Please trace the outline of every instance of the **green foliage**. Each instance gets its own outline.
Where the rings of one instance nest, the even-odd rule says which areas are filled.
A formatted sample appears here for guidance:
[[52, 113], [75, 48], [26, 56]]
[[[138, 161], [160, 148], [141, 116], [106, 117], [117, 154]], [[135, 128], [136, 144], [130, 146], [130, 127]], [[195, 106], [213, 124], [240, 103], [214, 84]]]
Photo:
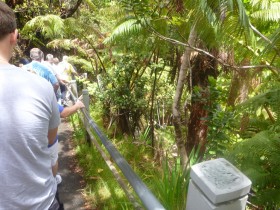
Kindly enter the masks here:
[[186, 205], [187, 190], [189, 178], [189, 170], [183, 171], [181, 170], [179, 165], [176, 164], [175, 167], [170, 168], [169, 170], [168, 163], [166, 163], [162, 165], [164, 165], [162, 178], [160, 179], [154, 179], [155, 182], [155, 186], [158, 192], [159, 196], [159, 198], [162, 202], [164, 206], [167, 210], [179, 210], [183, 209]]
[[[208, 111], [208, 116], [200, 120], [205, 120], [208, 126], [207, 139], [207, 147], [205, 157], [207, 159], [216, 158], [221, 156], [226, 151], [227, 147], [235, 142], [236, 138], [232, 132], [234, 129], [234, 122], [236, 119], [236, 113], [231, 107], [227, 107], [225, 103], [226, 99], [227, 85], [229, 81], [223, 77], [215, 79], [213, 77], [209, 77], [209, 86], [208, 88], [209, 94], [200, 94], [203, 92], [196, 86], [193, 91], [194, 92], [193, 96], [195, 101], [204, 101], [202, 100], [211, 101], [203, 108]], [[205, 98], [205, 95], [208, 95], [208, 99]]]
[[256, 11], [251, 14], [252, 17], [258, 19], [260, 19], [266, 21], [278, 21], [280, 18], [279, 11], [280, 13], [280, 2], [275, 2], [268, 0], [263, 1], [257, 0], [253, 0], [252, 3], [253, 9], [254, 7]]
[[246, 107], [250, 108], [252, 112], [255, 112], [255, 114], [264, 119], [269, 120], [269, 119], [268, 115], [264, 112], [261, 111], [265, 108], [272, 114], [273, 120], [270, 124], [274, 129], [274, 131], [280, 131], [280, 111], [279, 107], [280, 97], [280, 89], [276, 88], [278, 89], [273, 89], [269, 90], [266, 92], [255, 96], [249, 99], [245, 102], [239, 105], [243, 108]]
[[34, 39], [35, 34], [32, 32], [36, 31], [40, 31], [44, 37], [51, 39], [58, 38], [62, 38], [64, 33], [64, 22], [59, 16], [53, 15], [47, 15], [43, 16], [38, 16], [27, 22], [21, 32], [23, 36], [27, 36], [30, 40]]
[[116, 115], [126, 115], [130, 121], [129, 125], [131, 130], [134, 132], [136, 128], [139, 124], [140, 117], [146, 108], [145, 96], [146, 94], [145, 87], [146, 81], [147, 81], [145, 77], [137, 77], [137, 65], [135, 57], [126, 55], [118, 57], [117, 61], [114, 67], [111, 69], [110, 74], [106, 74], [102, 76], [102, 86], [105, 88], [99, 93], [99, 100], [110, 103], [110, 108], [112, 113]]
[[280, 171], [279, 167], [280, 149], [280, 137], [279, 133], [275, 133], [271, 131], [267, 130], [268, 131], [263, 131], [257, 134], [252, 138], [239, 143], [238, 143], [228, 155], [227, 157], [238, 167], [251, 179], [253, 184], [252, 188], [255, 194], [255, 196], [251, 198], [251, 202], [258, 205], [264, 206], [268, 209], [278, 209], [280, 206]]
[[264, 85], [260, 88], [263, 92], [246, 101], [238, 106], [238, 110], [247, 111], [250, 115], [250, 119], [248, 127], [242, 137], [246, 139], [235, 144], [232, 149], [227, 153], [227, 157], [231, 159], [253, 182], [252, 188], [255, 195], [251, 198], [251, 202], [255, 204], [263, 207], [266, 209], [275, 209], [279, 208], [280, 195], [279, 186], [280, 182], [279, 175], [278, 163], [280, 151], [280, 140], [279, 132], [280, 125], [279, 118], [280, 114], [279, 109], [280, 95], [280, 91], [278, 87], [277, 76], [272, 79], [269, 75], [267, 78], [271, 83]]
[[[111, 209], [126, 209], [128, 210], [133, 208], [133, 205], [130, 203], [122, 189], [116, 181], [112, 173], [109, 169], [99, 152], [95, 147], [89, 145], [85, 140], [85, 134], [82, 129], [77, 129], [74, 134], [75, 138], [76, 149], [76, 153], [79, 160], [79, 164], [82, 168], [84, 172], [83, 176], [86, 182], [85, 194], [87, 194], [87, 198], [90, 202], [92, 208]], [[79, 118], [75, 118], [74, 123], [77, 123], [78, 119]]]
[[141, 24], [138, 20], [134, 19], [130, 19], [126, 21], [125, 21], [115, 28], [111, 35], [104, 40], [105, 45], [106, 44], [116, 42], [118, 39], [118, 37], [129, 37], [133, 35], [135, 36], [139, 34], [143, 28]]
[[176, 162], [170, 165], [168, 158], [165, 161], [162, 165], [163, 165], [161, 173], [161, 179], [157, 178], [159, 174], [154, 174], [152, 181], [152, 187], [156, 189], [153, 190], [158, 194], [159, 198], [164, 206], [168, 210], [178, 210], [185, 209], [186, 205], [187, 191], [190, 178], [190, 174], [191, 166], [198, 163], [198, 149], [196, 152], [194, 148], [189, 156], [189, 161], [187, 165], [184, 169], [180, 166], [179, 159], [176, 160]]

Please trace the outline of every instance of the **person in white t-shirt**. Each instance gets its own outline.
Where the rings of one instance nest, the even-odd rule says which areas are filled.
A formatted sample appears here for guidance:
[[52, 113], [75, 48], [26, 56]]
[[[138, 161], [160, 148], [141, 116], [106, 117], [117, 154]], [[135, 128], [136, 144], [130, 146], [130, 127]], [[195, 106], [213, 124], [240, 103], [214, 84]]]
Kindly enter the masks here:
[[59, 83], [59, 87], [57, 93], [57, 99], [59, 104], [61, 104], [62, 97], [62, 93], [65, 88], [64, 89], [60, 87], [67, 85], [68, 81], [64, 80], [59, 73], [59, 68], [58, 66], [54, 64], [54, 58], [52, 54], [47, 54], [46, 56], [46, 60], [41, 62], [43, 63], [42, 64], [49, 68], [55, 76], [57, 79]]
[[18, 31], [16, 29], [16, 22], [13, 10], [7, 6], [4, 2], [0, 1], [0, 104], [0, 114], [1, 118], [0, 129], [1, 144], [0, 151], [0, 210], [21, 210], [25, 209], [40, 210], [59, 210], [59, 204], [55, 196], [57, 188], [56, 182], [52, 174], [50, 152], [47, 145], [53, 143], [57, 134], [57, 129], [60, 122], [59, 113], [57, 107], [57, 103], [52, 85], [44, 79], [13, 65], [9, 64], [13, 49], [17, 42]]
[[[71, 81], [73, 81], [78, 74], [77, 73], [73, 66], [68, 61], [68, 56], [63, 56], [63, 58], [61, 62], [58, 65], [59, 72], [58, 73], [63, 80], [67, 81], [68, 85], [68, 89], [69, 87], [72, 92], [76, 91], [74, 86], [72, 85]], [[68, 92], [66, 88], [65, 91], [62, 92], [62, 99], [67, 105], [67, 101], [71, 100], [70, 99], [70, 95], [69, 90]]]

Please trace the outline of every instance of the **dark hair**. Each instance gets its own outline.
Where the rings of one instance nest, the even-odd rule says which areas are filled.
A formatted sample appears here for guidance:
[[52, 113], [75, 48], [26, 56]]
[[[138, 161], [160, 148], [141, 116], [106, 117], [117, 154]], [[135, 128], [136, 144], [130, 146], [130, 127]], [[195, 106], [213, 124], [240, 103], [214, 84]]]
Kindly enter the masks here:
[[0, 40], [4, 38], [7, 34], [14, 32], [17, 26], [16, 25], [16, 20], [15, 15], [12, 9], [5, 4], [4, 2], [0, 1]]
[[19, 63], [25, 65], [29, 63], [30, 61], [26, 58], [20, 58], [19, 61]]

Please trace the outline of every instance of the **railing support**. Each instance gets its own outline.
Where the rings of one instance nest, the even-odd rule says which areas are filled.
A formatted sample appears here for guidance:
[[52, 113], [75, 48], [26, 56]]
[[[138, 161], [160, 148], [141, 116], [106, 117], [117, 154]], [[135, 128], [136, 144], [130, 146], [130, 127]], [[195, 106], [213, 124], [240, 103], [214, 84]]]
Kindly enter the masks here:
[[192, 166], [191, 170], [187, 201], [187, 210], [245, 210], [247, 200], [251, 185], [251, 181], [228, 161], [220, 157], [219, 159], [207, 161]]
[[[87, 89], [84, 89], [82, 90], [83, 102], [85, 106], [85, 111], [87, 114], [88, 116], [89, 114], [89, 93]], [[85, 130], [86, 136], [85, 134], [86, 143], [87, 141], [90, 145], [91, 143], [91, 141], [90, 136], [87, 130], [89, 125], [88, 120], [87, 121], [86, 117], [84, 117], [84, 124], [86, 129]]]
[[[81, 76], [85, 79], [87, 79], [87, 73], [83, 73], [83, 76]], [[86, 83], [83, 82], [83, 89], [86, 89]]]
[[77, 97], [78, 97], [77, 83], [76, 80], [72, 80], [68, 83], [70, 83], [70, 89], [76, 98]]

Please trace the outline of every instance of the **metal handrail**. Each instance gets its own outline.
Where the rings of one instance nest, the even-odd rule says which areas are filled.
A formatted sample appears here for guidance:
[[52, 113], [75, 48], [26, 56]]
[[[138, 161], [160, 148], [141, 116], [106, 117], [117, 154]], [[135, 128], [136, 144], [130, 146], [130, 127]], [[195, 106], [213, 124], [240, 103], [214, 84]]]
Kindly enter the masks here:
[[[119, 152], [111, 142], [104, 134], [99, 128], [90, 115], [86, 108], [81, 109], [81, 110], [84, 116], [87, 121], [87, 125], [91, 127], [97, 135], [108, 152], [123, 174], [133, 188], [136, 193], [142, 202], [146, 209], [151, 210], [163, 210], [165, 209], [162, 205], [145, 184], [133, 170], [125, 159]], [[78, 98], [71, 92], [70, 88], [67, 87], [67, 88], [71, 95], [75, 102]], [[84, 94], [84, 89], [83, 92]]]

